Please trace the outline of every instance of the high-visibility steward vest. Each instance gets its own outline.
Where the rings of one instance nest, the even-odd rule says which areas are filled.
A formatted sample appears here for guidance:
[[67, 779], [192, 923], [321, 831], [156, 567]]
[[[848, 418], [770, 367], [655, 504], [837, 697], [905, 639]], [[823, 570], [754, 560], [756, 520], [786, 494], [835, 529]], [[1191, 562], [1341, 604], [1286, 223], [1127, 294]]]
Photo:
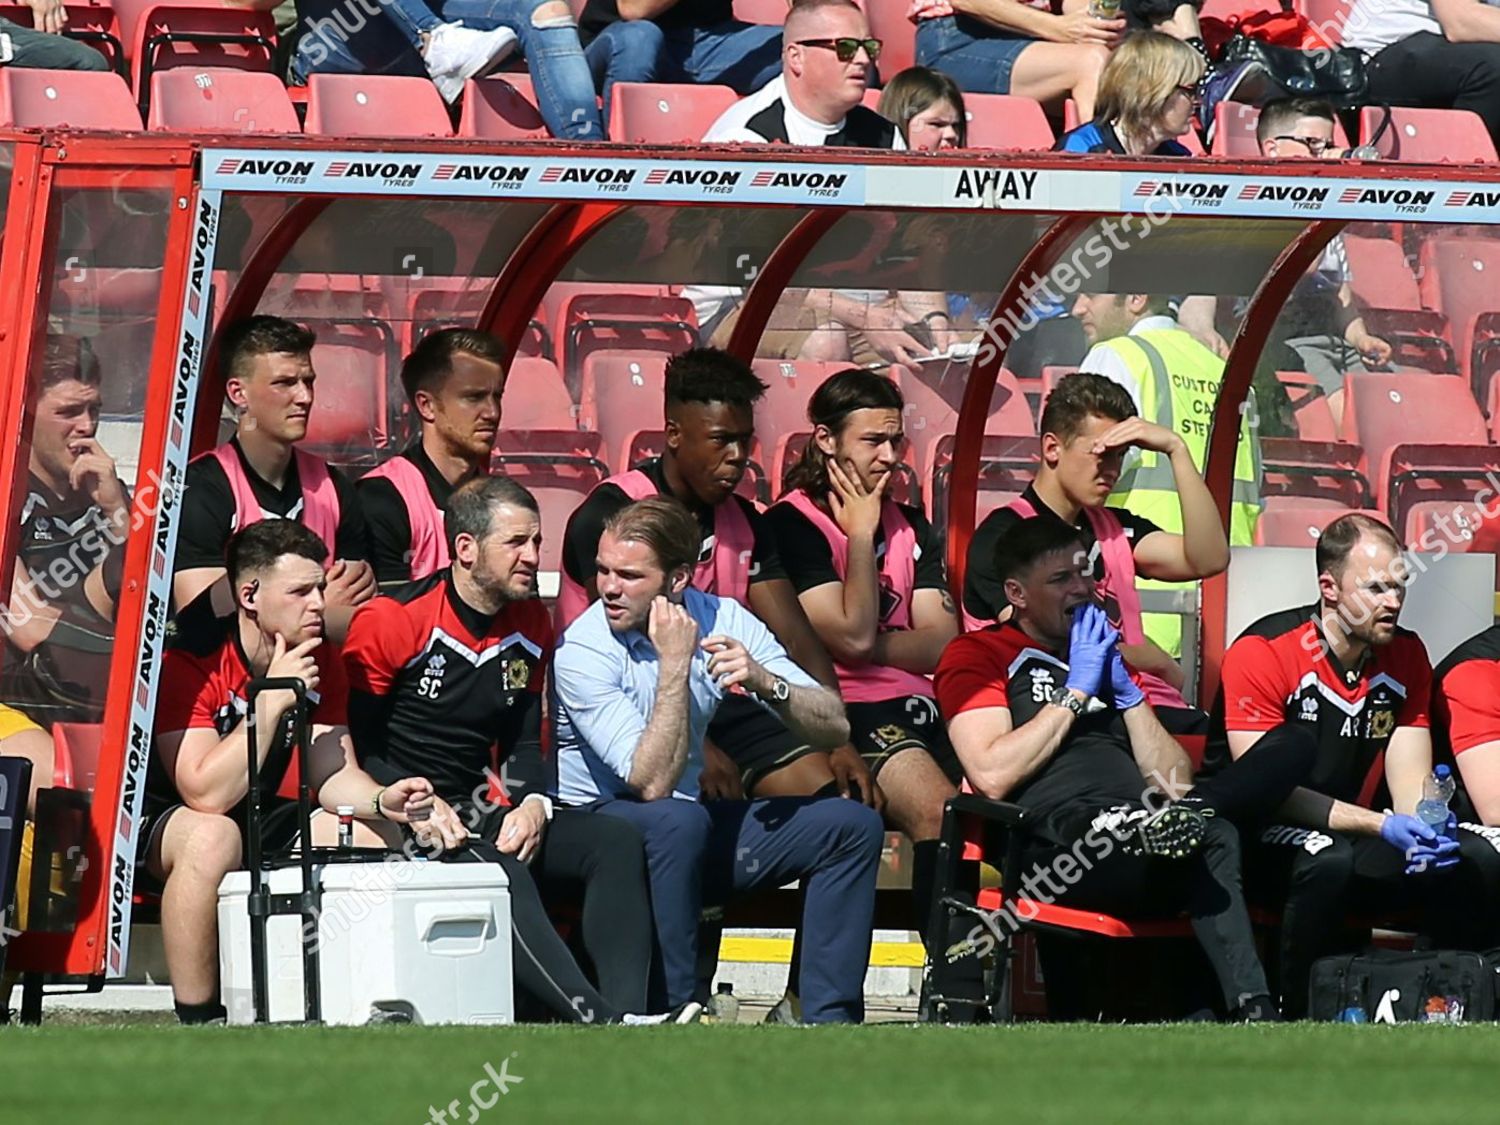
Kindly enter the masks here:
[[446, 535], [444, 513], [435, 502], [421, 469], [408, 457], [398, 454], [367, 474], [367, 478], [387, 479], [393, 485], [405, 506], [411, 531], [410, 557], [411, 581], [420, 580], [448, 566], [451, 560]]
[[[691, 583], [698, 590], [747, 604], [754, 533], [738, 501], [731, 496], [714, 508], [714, 527], [715, 547], [711, 555], [698, 563]], [[557, 610], [558, 632], [562, 631], [589, 606], [587, 590], [564, 571], [561, 578]], [[598, 486], [613, 485], [621, 489], [631, 501], [637, 501], [658, 495], [658, 489], [649, 475], [639, 470], [631, 470], [607, 479]]]
[[[1212, 420], [1223, 378], [1224, 361], [1181, 328], [1149, 330], [1103, 342], [1123, 360], [1139, 388], [1142, 416], [1183, 437], [1197, 469], [1203, 471]], [[1139, 449], [1133, 450], [1108, 502], [1155, 522], [1161, 529], [1180, 535], [1183, 530], [1181, 509], [1169, 456]], [[1229, 533], [1230, 545], [1252, 545], [1261, 509], [1258, 437], [1251, 428], [1249, 414], [1242, 414], [1234, 471]], [[1181, 617], [1149, 613], [1142, 615], [1146, 634], [1174, 657], [1181, 656]], [[1189, 585], [1140, 579], [1138, 589], [1180, 589]]]
[[[887, 613], [878, 623], [884, 632], [912, 629], [912, 601], [915, 591], [916, 533], [896, 502], [886, 497], [881, 506], [881, 524], [886, 546], [879, 570], [880, 584], [893, 593]], [[933, 691], [929, 677], [893, 666], [870, 664], [853, 668], [835, 661], [834, 665], [844, 700], [852, 703], [879, 702], [913, 696], [933, 697]], [[836, 521], [816, 504], [803, 488], [789, 491], [778, 503], [788, 504], [805, 516], [830, 544], [835, 572], [842, 583], [848, 576], [848, 538]]]
[[[303, 501], [301, 522], [315, 533], [329, 550], [328, 566], [334, 561], [337, 529], [340, 521], [340, 505], [336, 487], [325, 463], [316, 457], [299, 449], [293, 449]], [[235, 503], [235, 529], [240, 530], [265, 518], [241, 459], [233, 444], [227, 442], [202, 455], [214, 458], [225, 472]]]

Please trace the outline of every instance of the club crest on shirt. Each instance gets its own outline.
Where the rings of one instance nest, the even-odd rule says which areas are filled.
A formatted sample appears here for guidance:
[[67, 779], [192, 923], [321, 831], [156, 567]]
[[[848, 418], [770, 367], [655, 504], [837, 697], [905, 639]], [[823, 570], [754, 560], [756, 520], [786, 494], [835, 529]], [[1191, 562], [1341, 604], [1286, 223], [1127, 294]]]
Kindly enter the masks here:
[[1370, 717], [1370, 724], [1369, 737], [1373, 739], [1386, 739], [1392, 734], [1395, 724], [1395, 715], [1393, 711], [1382, 709], [1373, 712]]
[[530, 663], [523, 658], [515, 658], [506, 663], [504, 675], [504, 688], [511, 691], [526, 689], [529, 683], [531, 671]]

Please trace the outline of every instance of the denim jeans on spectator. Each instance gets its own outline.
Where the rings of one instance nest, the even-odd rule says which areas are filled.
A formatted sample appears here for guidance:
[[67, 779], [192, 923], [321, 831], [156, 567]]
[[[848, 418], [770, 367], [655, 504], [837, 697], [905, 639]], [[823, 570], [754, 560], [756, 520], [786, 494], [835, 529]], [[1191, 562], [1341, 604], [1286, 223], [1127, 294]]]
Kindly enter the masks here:
[[[533, 12], [552, 0], [429, 0], [424, 5], [442, 22], [461, 21], [465, 27], [483, 32], [506, 26], [516, 33], [536, 90], [540, 113], [553, 135], [579, 141], [604, 139], [593, 82], [578, 39], [576, 23], [571, 14], [563, 21], [539, 27], [533, 25]], [[399, 14], [380, 2], [380, 17], [365, 14], [374, 0], [311, 0], [303, 6], [304, 39], [294, 56], [292, 73], [294, 82], [313, 72], [404, 74], [426, 75], [414, 42], [413, 29], [431, 30], [420, 26], [416, 0], [405, 0]]]
[[999, 29], [970, 17], [949, 16], [920, 21], [916, 34], [916, 59], [919, 64], [940, 70], [949, 75], [966, 92], [1005, 94], [1010, 92], [1012, 70], [1019, 55], [1036, 40]]
[[608, 105], [613, 82], [661, 82], [728, 85], [742, 96], [756, 91], [781, 73], [781, 28], [728, 21], [706, 28], [662, 28], [648, 20], [620, 21], [610, 24], [588, 46], [586, 54], [593, 78]]
[[108, 61], [89, 45], [62, 35], [37, 31], [0, 18], [0, 29], [10, 37], [14, 54], [9, 65], [28, 68], [103, 71], [110, 69]]

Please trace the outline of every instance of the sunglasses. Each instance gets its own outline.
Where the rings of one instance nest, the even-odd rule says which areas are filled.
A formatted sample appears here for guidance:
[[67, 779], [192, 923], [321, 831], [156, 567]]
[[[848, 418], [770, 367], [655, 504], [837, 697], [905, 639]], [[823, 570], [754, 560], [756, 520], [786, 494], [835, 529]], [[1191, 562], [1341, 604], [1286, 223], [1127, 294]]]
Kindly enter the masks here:
[[1202, 95], [1199, 87], [1195, 85], [1177, 85], [1176, 90], [1187, 98], [1194, 104], [1201, 104], [1202, 100]]
[[1302, 145], [1307, 148], [1310, 154], [1315, 157], [1319, 156], [1334, 145], [1333, 140], [1319, 137], [1305, 137], [1293, 135], [1279, 135], [1272, 138], [1279, 141], [1291, 141]]
[[826, 48], [834, 50], [839, 61], [846, 63], [853, 60], [862, 47], [871, 62], [877, 61], [883, 48], [882, 40], [874, 38], [841, 37], [834, 39], [816, 39], [797, 41], [794, 45]]

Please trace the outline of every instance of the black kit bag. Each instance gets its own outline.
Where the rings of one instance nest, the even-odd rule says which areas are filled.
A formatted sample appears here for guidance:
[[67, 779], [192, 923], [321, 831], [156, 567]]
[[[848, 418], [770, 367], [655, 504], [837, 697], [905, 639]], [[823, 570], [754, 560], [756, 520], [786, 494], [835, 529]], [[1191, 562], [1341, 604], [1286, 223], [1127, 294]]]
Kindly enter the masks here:
[[1364, 52], [1349, 48], [1305, 50], [1275, 45], [1244, 35], [1236, 35], [1225, 44], [1219, 67], [1229, 69], [1243, 63], [1254, 64], [1253, 71], [1268, 87], [1260, 97], [1245, 96], [1243, 91], [1235, 95], [1235, 100], [1259, 103], [1268, 97], [1285, 95], [1317, 98], [1329, 102], [1337, 110], [1353, 109], [1368, 103], [1369, 83]]
[[1355, 1023], [1459, 1023], [1491, 1020], [1494, 1016], [1497, 976], [1495, 963], [1487, 954], [1442, 950], [1411, 952], [1377, 950], [1358, 954], [1323, 957], [1312, 966], [1308, 1016], [1314, 1020]]

